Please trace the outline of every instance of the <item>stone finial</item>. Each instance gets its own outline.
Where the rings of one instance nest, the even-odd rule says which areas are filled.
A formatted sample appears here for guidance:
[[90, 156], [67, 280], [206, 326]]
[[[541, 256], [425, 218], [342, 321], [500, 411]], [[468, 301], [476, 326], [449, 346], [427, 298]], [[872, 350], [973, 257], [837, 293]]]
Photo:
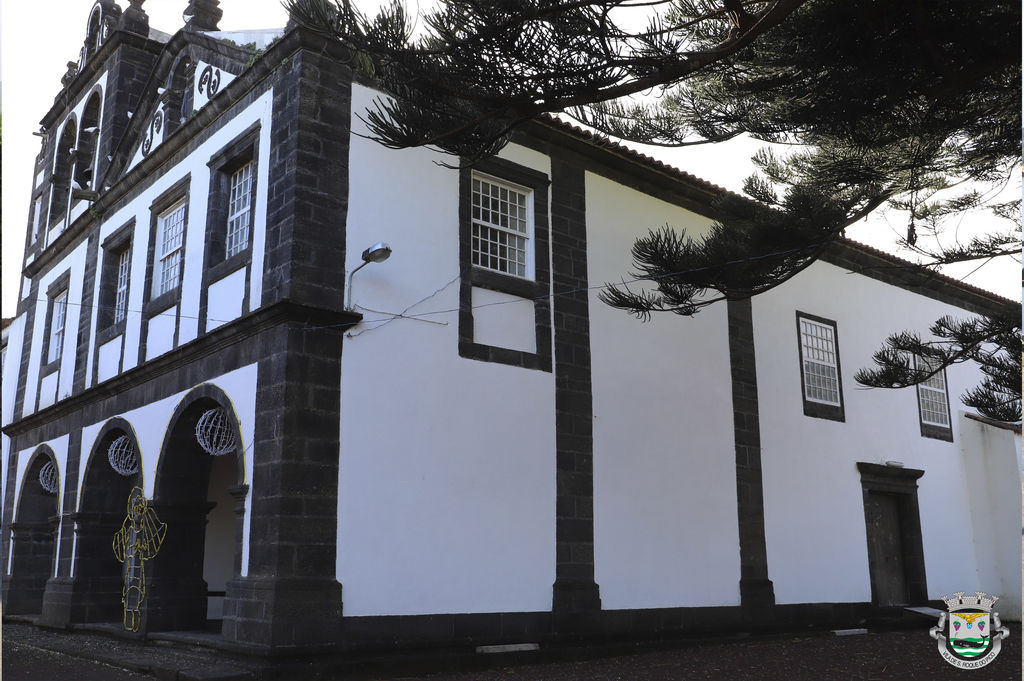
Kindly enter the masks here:
[[66, 65], [67, 67], [66, 73], [62, 76], [61, 80], [62, 86], [67, 87], [75, 78], [79, 71], [79, 66], [78, 62], [68, 61]]
[[187, 18], [185, 29], [195, 31], [217, 31], [219, 21], [223, 15], [223, 11], [219, 8], [220, 0], [190, 0], [183, 16]]
[[149, 35], [149, 18], [146, 12], [142, 8], [143, 0], [129, 0], [130, 6], [122, 13], [120, 21], [120, 29], [145, 36]]

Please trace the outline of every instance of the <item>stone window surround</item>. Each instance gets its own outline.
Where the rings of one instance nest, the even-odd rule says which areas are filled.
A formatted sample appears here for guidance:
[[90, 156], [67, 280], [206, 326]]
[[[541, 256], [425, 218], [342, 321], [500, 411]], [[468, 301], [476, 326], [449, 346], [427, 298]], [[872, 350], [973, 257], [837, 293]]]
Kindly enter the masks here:
[[[187, 174], [157, 198], [149, 207], [151, 218], [146, 274], [144, 285], [143, 319], [147, 320], [160, 313], [179, 302], [182, 288], [189, 222], [189, 208], [190, 204], [189, 193], [191, 174]], [[182, 239], [182, 253], [178, 285], [172, 289], [159, 295], [153, 296], [153, 280], [156, 275], [156, 239], [158, 235], [159, 218], [165, 211], [184, 200], [185, 212]]]
[[[44, 360], [41, 365], [40, 372], [40, 380], [58, 370], [63, 357], [63, 353], [51, 361], [45, 361], [49, 356], [52, 331], [53, 316], [56, 298], [63, 294], [67, 295], [69, 291], [70, 279], [70, 269], [58, 277], [47, 289], [47, 303], [44, 330], [42, 341], [41, 356]], [[66, 344], [68, 328], [68, 313], [67, 308], [71, 305], [68, 298], [65, 302], [65, 319], [64, 340]]]
[[[544, 297], [550, 293], [548, 210], [550, 177], [540, 171], [500, 158], [490, 158], [462, 166], [459, 177], [459, 261], [461, 274], [459, 328], [459, 355], [465, 358], [551, 372], [552, 368], [550, 307]], [[530, 280], [472, 265], [471, 243], [472, 223], [471, 190], [474, 171], [521, 186], [532, 191], [533, 205], [533, 231], [531, 235], [534, 279]], [[536, 336], [536, 353], [475, 343], [473, 331], [472, 291], [475, 286], [534, 300]]]
[[[845, 400], [842, 387], [841, 355], [838, 337], [837, 325], [835, 321], [797, 310], [796, 317], [797, 342], [799, 355], [799, 366], [801, 398], [804, 414], [810, 417], [827, 419], [841, 422], [845, 422]], [[801, 318], [832, 327], [835, 347], [837, 379], [840, 405], [833, 405], [807, 400], [806, 393], [802, 338], [800, 324]]]
[[[255, 123], [215, 153], [207, 164], [210, 169], [210, 184], [206, 230], [204, 286], [228, 275], [251, 262], [254, 220], [256, 209], [256, 195], [258, 183], [258, 143], [260, 124]], [[250, 161], [254, 164], [250, 192], [249, 232], [246, 247], [229, 257], [225, 258], [225, 248], [231, 175]]]
[[[127, 315], [119, 321], [114, 322], [114, 308], [116, 296], [116, 287], [118, 256], [127, 249], [129, 253], [129, 273], [131, 266], [134, 230], [136, 223], [134, 216], [126, 223], [109, 235], [101, 244], [102, 255], [101, 260], [99, 303], [97, 310], [97, 347], [111, 340], [125, 331], [127, 320]], [[129, 274], [128, 292], [130, 297], [132, 282]]]

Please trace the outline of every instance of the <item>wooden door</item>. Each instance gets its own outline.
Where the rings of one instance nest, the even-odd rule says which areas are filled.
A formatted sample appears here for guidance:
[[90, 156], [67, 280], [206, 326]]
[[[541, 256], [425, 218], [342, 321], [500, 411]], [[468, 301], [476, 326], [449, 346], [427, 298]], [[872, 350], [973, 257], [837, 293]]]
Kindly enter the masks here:
[[906, 557], [903, 535], [900, 496], [896, 494], [877, 492], [868, 493], [866, 513], [869, 545], [873, 550], [869, 560], [875, 603], [880, 606], [894, 606], [909, 604], [906, 580]]

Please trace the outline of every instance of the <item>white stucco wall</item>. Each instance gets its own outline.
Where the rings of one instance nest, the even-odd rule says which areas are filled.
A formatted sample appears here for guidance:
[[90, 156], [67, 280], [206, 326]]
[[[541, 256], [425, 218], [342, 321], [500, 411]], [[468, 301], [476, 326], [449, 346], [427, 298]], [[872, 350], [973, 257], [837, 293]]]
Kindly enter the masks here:
[[[55, 264], [52, 268], [39, 278], [39, 294], [35, 302], [35, 316], [33, 328], [32, 345], [26, 383], [25, 399], [22, 414], [16, 416], [25, 416], [35, 412], [36, 401], [40, 397], [40, 409], [71, 394], [77, 354], [77, 343], [87, 248], [87, 243], [83, 242]], [[49, 330], [47, 326], [47, 311], [50, 303], [47, 293], [50, 285], [66, 274], [69, 276], [64, 341], [58, 372], [51, 375], [45, 385], [40, 386], [40, 369], [44, 363], [42, 349]]]
[[960, 426], [960, 449], [963, 456], [963, 467], [969, 493], [969, 498], [950, 498], [947, 503], [950, 508], [968, 505], [977, 559], [977, 589], [1000, 597], [996, 610], [1005, 619], [1020, 621], [1021, 615], [1021, 539], [1021, 518], [1013, 512], [1021, 503], [1021, 484], [1015, 435], [1010, 431], [968, 418], [961, 413], [957, 419]]
[[[459, 358], [457, 313], [428, 317], [444, 325], [401, 319], [379, 327], [369, 320], [386, 319], [387, 315], [365, 312], [367, 322], [350, 330], [343, 349], [339, 489], [338, 578], [344, 587], [347, 616], [550, 610], [555, 561], [555, 470], [553, 380], [551, 373]], [[350, 199], [347, 232], [348, 269], [354, 268], [364, 247], [387, 240], [394, 250], [388, 262], [368, 266], [355, 275], [354, 304], [397, 313], [440, 288], [444, 289], [408, 313], [458, 308], [458, 173], [433, 164], [439, 157], [425, 150], [392, 152], [371, 141], [352, 136], [350, 158]], [[369, 90], [355, 85], [352, 112], [362, 111], [369, 102]], [[548, 173], [546, 159], [523, 152], [521, 156]]]
[[[714, 304], [691, 319], [662, 313], [646, 324], [599, 301], [595, 290], [590, 294], [590, 323], [594, 426], [594, 480], [596, 577], [605, 609], [730, 605], [739, 603], [739, 558], [733, 427], [726, 307]], [[697, 233], [709, 224], [709, 220], [589, 172], [586, 176], [588, 276], [592, 285], [621, 280], [631, 271], [630, 250], [636, 237], [667, 223]]]
[[[900, 461], [908, 468], [923, 470], [918, 492], [929, 598], [990, 587], [979, 582], [970, 513], [954, 512], [954, 504], [970, 498], [964, 470], [958, 396], [979, 379], [975, 368], [961, 364], [948, 369], [947, 376], [953, 416], [953, 443], [921, 437], [916, 390], [863, 389], [852, 380], [856, 369], [873, 366], [871, 357], [889, 333], [908, 328], [926, 333], [928, 326], [944, 314], [965, 315], [964, 311], [820, 261], [787, 283], [754, 299], [753, 309], [760, 415], [768, 567], [778, 603], [871, 601], [862, 487], [856, 462]], [[803, 415], [796, 317], [797, 310], [836, 321], [846, 421], [842, 423]], [[1012, 505], [1014, 518], [1020, 505]]]
[[207, 330], [211, 330], [241, 316], [245, 289], [246, 268], [242, 268], [211, 284], [208, 288]]
[[[177, 346], [199, 337], [199, 306], [205, 255], [210, 169], [207, 165], [211, 157], [255, 124], [259, 123], [258, 143], [259, 147], [251, 238], [250, 299], [256, 308], [262, 292], [262, 268], [266, 226], [266, 204], [268, 188], [271, 118], [273, 94], [271, 89], [225, 123], [174, 168], [164, 174], [121, 209], [105, 216], [99, 235], [100, 243], [134, 218], [135, 224], [131, 238], [132, 257], [127, 320], [123, 337], [124, 355], [122, 372], [137, 367], [140, 338], [146, 337], [146, 360], [174, 349], [174, 328], [178, 328]], [[151, 228], [151, 204], [188, 175], [188, 221], [185, 234], [185, 246], [180, 303], [143, 323], [141, 311], [148, 296], [144, 290]], [[229, 288], [222, 286], [214, 289], [208, 300], [208, 313], [211, 319], [222, 320], [227, 311], [236, 310], [231, 320], [241, 314], [238, 289], [244, 282], [244, 275]], [[90, 332], [90, 348], [94, 343], [98, 332], [94, 315]], [[103, 278], [107, 273], [100, 271], [94, 291], [97, 301]], [[92, 363], [98, 360], [91, 352], [87, 382], [92, 385]], [[220, 324], [212, 323], [211, 330]]]

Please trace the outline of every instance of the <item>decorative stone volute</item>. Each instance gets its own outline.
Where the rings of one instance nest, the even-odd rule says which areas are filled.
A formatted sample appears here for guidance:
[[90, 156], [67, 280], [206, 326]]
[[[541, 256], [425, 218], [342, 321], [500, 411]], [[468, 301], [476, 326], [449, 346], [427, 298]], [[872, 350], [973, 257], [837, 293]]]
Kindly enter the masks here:
[[220, 0], [189, 0], [189, 4], [183, 15], [187, 20], [184, 29], [194, 31], [217, 31], [219, 21], [223, 15], [223, 11], [219, 8]]

